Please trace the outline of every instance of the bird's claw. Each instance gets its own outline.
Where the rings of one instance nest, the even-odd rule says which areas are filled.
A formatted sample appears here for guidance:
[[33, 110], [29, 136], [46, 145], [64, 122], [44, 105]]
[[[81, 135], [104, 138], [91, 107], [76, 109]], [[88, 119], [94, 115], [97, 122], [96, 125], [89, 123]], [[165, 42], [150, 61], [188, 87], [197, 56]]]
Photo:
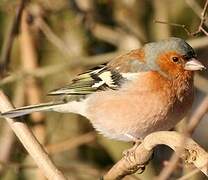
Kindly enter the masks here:
[[123, 156], [129, 163], [133, 163], [136, 157], [136, 154], [135, 154], [137, 147], [141, 144], [142, 140], [141, 139], [137, 139], [135, 142], [134, 146], [131, 148], [124, 151], [123, 152]]

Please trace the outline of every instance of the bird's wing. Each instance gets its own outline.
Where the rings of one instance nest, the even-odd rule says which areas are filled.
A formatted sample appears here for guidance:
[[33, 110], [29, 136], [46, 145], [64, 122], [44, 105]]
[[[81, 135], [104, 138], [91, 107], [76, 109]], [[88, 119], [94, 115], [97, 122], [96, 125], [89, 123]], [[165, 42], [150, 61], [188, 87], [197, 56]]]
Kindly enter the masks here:
[[109, 68], [105, 65], [101, 65], [77, 76], [76, 78], [72, 80], [71, 84], [68, 85], [62, 88], [52, 91], [47, 95], [87, 95], [97, 91], [101, 91], [109, 89], [113, 89], [114, 90], [118, 89], [125, 79], [124, 78], [120, 73], [113, 70]]
[[[127, 81], [132, 80], [142, 71], [147, 71], [148, 69], [143, 61], [136, 59], [139, 57], [135, 57], [130, 54], [132, 51], [131, 52], [127, 54], [120, 57], [116, 58], [109, 63], [105, 65], [101, 65], [94, 68], [77, 76], [76, 78], [72, 80], [71, 84], [68, 85], [62, 88], [51, 91], [48, 95], [86, 95], [99, 91], [104, 91], [109, 89], [114, 90], [116, 90], [120, 88], [122, 84], [126, 82]], [[127, 68], [129, 69], [127, 72]]]

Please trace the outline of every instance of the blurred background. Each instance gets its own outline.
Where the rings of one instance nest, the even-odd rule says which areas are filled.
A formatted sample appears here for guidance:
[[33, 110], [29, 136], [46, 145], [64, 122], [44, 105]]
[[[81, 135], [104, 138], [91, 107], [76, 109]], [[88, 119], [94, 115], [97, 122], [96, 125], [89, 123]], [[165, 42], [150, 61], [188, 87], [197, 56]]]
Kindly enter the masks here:
[[[146, 42], [158, 40], [173, 36], [184, 38], [195, 48], [199, 58], [206, 67], [208, 63], [208, 38], [206, 34], [200, 33], [195, 37], [190, 36], [183, 28], [154, 22], [156, 20], [186, 25], [190, 32], [196, 31], [199, 26], [201, 13], [206, 0], [83, 0], [33, 0], [29, 1], [13, 0], [0, 0], [0, 47], [1, 51], [0, 68], [0, 86], [16, 107], [48, 101], [52, 99], [46, 96], [48, 91], [66, 85], [79, 73], [99, 64], [104, 63], [116, 56], [130, 50], [141, 47]], [[39, 141], [45, 147], [58, 168], [67, 176], [75, 180], [91, 180], [98, 179], [116, 162], [122, 157], [122, 151], [132, 146], [132, 143], [124, 143], [107, 139], [95, 132], [88, 120], [78, 115], [52, 112], [48, 113], [37, 113], [24, 117], [24, 121], [31, 129]], [[0, 122], [0, 179], [5, 180], [27, 179], [34, 180], [40, 180], [45, 179], [28, 154], [9, 128], [3, 118]], [[136, 174], [124, 179], [140, 179], [149, 180], [158, 175], [173, 151], [163, 145], [155, 149], [154, 157], [143, 174]], [[197, 73], [195, 79], [196, 97], [192, 112], [196, 109], [208, 92], [208, 73], [206, 71]], [[206, 114], [194, 132], [193, 137], [206, 151], [208, 148], [208, 116]], [[190, 166], [186, 167], [181, 161], [170, 179], [177, 179], [194, 171], [194, 167]], [[201, 173], [197, 171], [187, 179], [197, 180], [206, 179]], [[175, 128], [181, 132], [187, 123], [186, 118]], [[204, 29], [208, 26], [208, 21], [204, 22]]]

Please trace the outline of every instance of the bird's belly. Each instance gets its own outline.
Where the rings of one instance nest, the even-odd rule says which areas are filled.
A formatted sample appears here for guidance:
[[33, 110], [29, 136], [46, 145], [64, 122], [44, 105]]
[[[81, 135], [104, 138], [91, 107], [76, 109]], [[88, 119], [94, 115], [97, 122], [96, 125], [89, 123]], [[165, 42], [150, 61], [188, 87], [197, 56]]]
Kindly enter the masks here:
[[[93, 126], [103, 135], [113, 139], [121, 140], [126, 141], [133, 141], [125, 134], [128, 134], [136, 138], [143, 138], [148, 134], [155, 131], [162, 130], [168, 130], [173, 127], [182, 117], [183, 111], [177, 114], [178, 118], [174, 116], [175, 111], [173, 107], [174, 105], [173, 100], [167, 98], [167, 93], [156, 92], [154, 93], [150, 93], [140, 94], [139, 96], [135, 94], [131, 94], [131, 96], [125, 94], [121, 94], [112, 96], [112, 92], [108, 97], [108, 94], [104, 94], [101, 98], [97, 97], [91, 98], [97, 101], [91, 101], [87, 111], [88, 113], [86, 116], [89, 118]], [[150, 98], [146, 98], [147, 95]]]

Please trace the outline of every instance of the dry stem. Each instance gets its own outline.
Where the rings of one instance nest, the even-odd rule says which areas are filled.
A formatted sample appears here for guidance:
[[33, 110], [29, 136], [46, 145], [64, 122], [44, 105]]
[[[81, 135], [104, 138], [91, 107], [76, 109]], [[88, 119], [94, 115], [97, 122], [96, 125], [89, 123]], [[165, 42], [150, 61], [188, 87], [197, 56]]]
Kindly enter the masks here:
[[60, 153], [64, 151], [68, 151], [79, 146], [84, 145], [82, 144], [87, 144], [95, 140], [96, 136], [95, 137], [95, 132], [90, 132], [79, 136], [75, 138], [70, 139], [60, 142], [59, 142], [55, 144], [50, 144], [46, 146], [47, 152], [50, 154], [55, 154]]
[[183, 135], [179, 133], [172, 131], [158, 131], [160, 132], [155, 132], [145, 137], [144, 141], [139, 145], [135, 152], [135, 155], [131, 155], [131, 154], [127, 157], [123, 158], [114, 165], [107, 173], [104, 177], [105, 180], [108, 179], [120, 179], [129, 174], [131, 174], [135, 172], [140, 168], [147, 163], [152, 154], [153, 150], [153, 148], [157, 146], [158, 145], [163, 144], [168, 146], [176, 152], [186, 163], [195, 165], [198, 169], [200, 169], [207, 177], [208, 175], [208, 170], [207, 166], [208, 160], [208, 153], [198, 145], [195, 141], [190, 138], [187, 138], [182, 153], [179, 152], [181, 145], [181, 144], [186, 137]]
[[[33, 30], [32, 27], [33, 23], [28, 23], [28, 18], [29, 20], [30, 15], [26, 9], [23, 12], [22, 16], [21, 25], [21, 34], [20, 38], [21, 48], [21, 57], [22, 67], [24, 71], [29, 72], [35, 70], [38, 66], [38, 56], [36, 51], [35, 42], [35, 35], [33, 34], [38, 34], [38, 28], [34, 26]], [[27, 77], [24, 82], [24, 90], [28, 104], [37, 104], [41, 102], [41, 88], [36, 78], [34, 77]], [[31, 114], [32, 121], [37, 124], [37, 125], [33, 127], [33, 131], [36, 137], [42, 145], [43, 144], [45, 143], [45, 127], [43, 123], [45, 119], [45, 115], [40, 112], [36, 112]], [[45, 179], [45, 178], [42, 173], [38, 170], [37, 173], [37, 179], [42, 180], [40, 179]]]
[[[50, 159], [47, 154], [34, 136], [30, 130], [25, 124], [21, 122], [15, 121], [14, 120], [9, 118], [5, 118], [9, 125], [12, 129], [21, 142], [28, 152], [32, 157], [38, 166], [42, 171], [47, 178], [51, 180], [59, 179], [60, 180], [64, 180], [66, 179], [62, 173], [58, 170]], [[1, 90], [0, 93], [0, 110], [1, 112], [5, 112], [13, 109], [7, 98]]]
[[18, 29], [22, 14], [23, 10], [24, 9], [26, 0], [21, 0], [19, 6], [18, 6], [16, 14], [12, 22], [11, 27], [6, 38], [1, 55], [0, 71], [0, 75], [5, 76], [3, 75], [7, 72], [9, 63], [10, 63], [10, 57], [13, 43], [14, 39], [18, 32]]
[[[195, 128], [196, 128], [203, 117], [207, 112], [208, 108], [208, 96], [206, 96], [200, 105], [196, 110], [190, 119], [189, 123], [184, 132], [184, 138], [182, 143], [181, 143], [182, 145], [186, 143], [186, 138], [190, 137], [193, 132], [194, 132]], [[158, 177], [158, 180], [164, 180], [168, 178], [174, 170], [176, 168], [179, 157], [175, 154], [173, 154], [170, 161], [169, 160], [169, 164], [163, 169]], [[185, 147], [181, 146], [180, 153], [182, 149]]]
[[206, 19], [205, 16], [206, 18], [206, 13], [208, 6], [208, 0], [206, 0], [205, 4], [202, 11], [200, 18], [200, 23], [196, 31], [192, 32], [190, 32], [186, 25], [182, 24], [172, 23], [164, 21], [156, 20], [154, 21], [155, 23], [168, 24], [172, 26], [176, 26], [177, 27], [183, 28], [186, 33], [190, 36], [195, 36], [197, 35], [201, 32], [205, 34], [207, 36], [208, 36], [208, 32], [204, 29], [203, 25], [204, 25]]

